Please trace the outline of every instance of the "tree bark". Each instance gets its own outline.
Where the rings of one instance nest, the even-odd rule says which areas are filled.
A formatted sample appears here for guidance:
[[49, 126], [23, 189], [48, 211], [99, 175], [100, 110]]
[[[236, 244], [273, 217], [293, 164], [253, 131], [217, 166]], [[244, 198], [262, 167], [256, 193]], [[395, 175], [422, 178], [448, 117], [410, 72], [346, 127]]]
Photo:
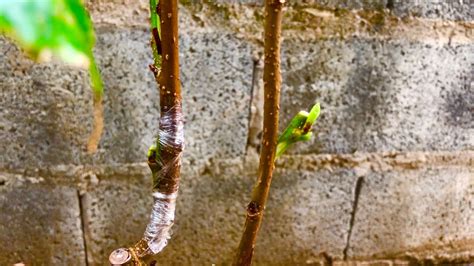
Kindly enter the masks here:
[[244, 231], [239, 245], [237, 255], [233, 265], [250, 265], [252, 261], [257, 235], [263, 218], [263, 214], [268, 196], [273, 173], [278, 134], [278, 122], [281, 80], [280, 67], [280, 43], [283, 0], [266, 0], [265, 3], [264, 58], [264, 112], [263, 133], [258, 175], [258, 178], [252, 192], [251, 200], [247, 207], [247, 213]]
[[[177, 0], [169, 0], [165, 1], [160, 1], [161, 37], [162, 65], [160, 76], [158, 78], [160, 98], [161, 119], [160, 122], [160, 131], [169, 133], [169, 136], [171, 145], [162, 146], [160, 150], [160, 156], [163, 165], [171, 166], [163, 173], [158, 182], [154, 185], [154, 189], [162, 193], [169, 194], [177, 192], [180, 178], [180, 157], [183, 147], [182, 138], [182, 126], [183, 122], [181, 106], [182, 102], [181, 97], [181, 90], [179, 76], [179, 61], [178, 38], [178, 5]], [[169, 117], [167, 122], [162, 120]]]

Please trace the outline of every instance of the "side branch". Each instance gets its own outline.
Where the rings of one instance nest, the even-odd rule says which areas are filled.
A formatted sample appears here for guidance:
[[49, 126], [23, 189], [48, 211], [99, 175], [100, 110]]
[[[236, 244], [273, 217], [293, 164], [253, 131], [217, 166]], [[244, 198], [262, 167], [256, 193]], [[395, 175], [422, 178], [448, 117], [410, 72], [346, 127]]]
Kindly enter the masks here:
[[252, 260], [257, 234], [261, 224], [266, 203], [271, 183], [276, 151], [278, 134], [278, 122], [281, 80], [280, 67], [280, 42], [283, 0], [266, 0], [265, 5], [265, 13], [264, 76], [264, 117], [263, 128], [262, 147], [259, 166], [258, 179], [252, 193], [251, 201], [247, 207], [247, 213], [244, 231], [239, 246], [234, 265], [250, 265]]

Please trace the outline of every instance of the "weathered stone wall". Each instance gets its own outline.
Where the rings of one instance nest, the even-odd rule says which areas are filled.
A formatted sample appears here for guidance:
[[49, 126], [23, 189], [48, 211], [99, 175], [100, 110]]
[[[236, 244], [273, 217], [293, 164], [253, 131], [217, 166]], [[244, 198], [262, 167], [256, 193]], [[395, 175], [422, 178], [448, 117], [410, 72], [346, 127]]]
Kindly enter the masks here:
[[[282, 71], [283, 79], [281, 117], [282, 128], [296, 112], [319, 100], [323, 110], [312, 141], [298, 145], [279, 161], [255, 255], [256, 265], [334, 264], [341, 265], [407, 265], [411, 263], [466, 263], [474, 260], [474, 169], [474, 45], [472, 4], [467, 1], [400, 1], [394, 0], [348, 1], [291, 1], [285, 11], [282, 50]], [[149, 171], [144, 163], [146, 151], [156, 133], [159, 114], [158, 96], [153, 78], [147, 67], [152, 60], [147, 42], [147, 1], [116, 1], [96, 0], [87, 3], [96, 27], [97, 43], [95, 52], [105, 83], [105, 131], [97, 153], [89, 156], [84, 149], [92, 123], [91, 93], [87, 73], [58, 63], [38, 64], [31, 62], [8, 40], [0, 38], [0, 137], [2, 141], [0, 169], [0, 265], [22, 262], [37, 265], [104, 265], [111, 250], [134, 243], [143, 232], [151, 205]], [[261, 76], [262, 26], [262, 0], [221, 1], [180, 1], [180, 46], [186, 134], [186, 147], [176, 224], [170, 244], [159, 257], [160, 264], [192, 265], [229, 264], [239, 239], [245, 217], [244, 211], [256, 173], [256, 144], [248, 139], [259, 135], [251, 121], [259, 121], [261, 101], [261, 83], [252, 78]]]

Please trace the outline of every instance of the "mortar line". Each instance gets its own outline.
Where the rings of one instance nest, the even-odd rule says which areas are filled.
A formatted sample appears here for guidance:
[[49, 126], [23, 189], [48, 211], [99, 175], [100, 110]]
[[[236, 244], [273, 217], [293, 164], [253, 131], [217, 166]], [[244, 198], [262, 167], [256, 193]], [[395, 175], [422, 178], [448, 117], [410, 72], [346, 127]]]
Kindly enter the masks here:
[[355, 217], [357, 210], [359, 198], [361, 192], [363, 181], [363, 177], [359, 177], [356, 182], [354, 193], [353, 207], [352, 209], [347, 238], [345, 247], [343, 251], [343, 260], [347, 260], [347, 256], [348, 250], [350, 246], [350, 241], [355, 220]]
[[[372, 170], [378, 172], [392, 170], [408, 170], [421, 169], [427, 167], [474, 167], [474, 151], [464, 150], [459, 151], [446, 151], [424, 152], [411, 151], [397, 152], [379, 152], [348, 154], [337, 154], [333, 153], [317, 154], [305, 154], [283, 155], [276, 163], [277, 169], [295, 169], [305, 171], [309, 171], [326, 170], [331, 171], [342, 168], [352, 168], [360, 166], [365, 167], [372, 167]], [[69, 164], [60, 164], [42, 168], [31, 167], [21, 168], [12, 168], [0, 167], [0, 172], [10, 175], [9, 178], [24, 176], [57, 180], [63, 184], [74, 184], [80, 181], [79, 176], [86, 172], [91, 172], [101, 176], [102, 179], [107, 179], [111, 176], [120, 174], [126, 172], [130, 175], [148, 175], [149, 170], [148, 165], [144, 162], [139, 163], [129, 163], [116, 166], [115, 165], [111, 175], [110, 164], [83, 165]], [[215, 164], [225, 160], [216, 159]], [[240, 167], [237, 165], [230, 165], [229, 167]], [[192, 174], [192, 171], [186, 173]]]
[[84, 196], [82, 195], [81, 194], [79, 190], [77, 190], [77, 193], [79, 205], [80, 219], [81, 225], [81, 229], [83, 241], [84, 250], [85, 258], [85, 265], [88, 266], [89, 266], [88, 259], [88, 249], [86, 237], [86, 227], [85, 222], [86, 224], [84, 213], [84, 203], [83, 205]]
[[465, 166], [467, 167], [474, 166], [474, 151], [453, 151], [451, 152], [392, 152], [370, 153], [348, 154], [313, 154], [284, 156], [276, 162], [276, 167], [283, 169], [294, 169], [311, 171], [327, 169], [331, 171], [336, 168], [352, 168], [360, 166], [365, 167], [371, 167], [371, 170], [379, 172], [389, 170], [387, 169], [410, 170], [419, 169], [430, 166], [443, 167], [458, 167]]

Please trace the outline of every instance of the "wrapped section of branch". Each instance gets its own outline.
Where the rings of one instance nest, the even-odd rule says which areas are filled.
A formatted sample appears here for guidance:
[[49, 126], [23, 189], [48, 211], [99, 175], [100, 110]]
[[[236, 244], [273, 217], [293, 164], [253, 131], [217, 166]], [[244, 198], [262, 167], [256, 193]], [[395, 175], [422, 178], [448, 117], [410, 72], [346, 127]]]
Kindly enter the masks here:
[[[180, 166], [180, 160], [182, 151], [184, 147], [184, 125], [181, 107], [178, 105], [168, 110], [160, 119], [159, 132], [157, 138], [156, 144], [151, 147], [148, 156], [148, 162], [153, 174], [153, 198], [154, 202], [149, 223], [144, 234], [144, 239], [148, 245], [148, 253], [155, 254], [159, 252], [166, 246], [171, 234], [171, 228], [173, 224], [176, 204], [176, 199], [178, 192], [178, 182], [169, 182], [171, 174], [170, 170], [175, 169]], [[168, 155], [172, 154], [171, 158], [165, 162], [161, 154], [166, 151]]]
[[146, 228], [146, 230], [144, 234], [144, 238], [148, 244], [151, 253], [155, 254], [160, 252], [167, 244], [168, 240], [171, 236], [171, 228], [173, 224], [174, 220], [176, 203], [177, 192], [169, 195], [162, 193], [158, 192], [154, 192], [153, 195], [154, 202], [152, 212], [150, 216], [150, 221]]
[[177, 105], [164, 112], [159, 122], [159, 130], [157, 138], [157, 143], [159, 150], [164, 149], [175, 151], [179, 153], [179, 156], [184, 147], [184, 124], [182, 111], [180, 105]]

